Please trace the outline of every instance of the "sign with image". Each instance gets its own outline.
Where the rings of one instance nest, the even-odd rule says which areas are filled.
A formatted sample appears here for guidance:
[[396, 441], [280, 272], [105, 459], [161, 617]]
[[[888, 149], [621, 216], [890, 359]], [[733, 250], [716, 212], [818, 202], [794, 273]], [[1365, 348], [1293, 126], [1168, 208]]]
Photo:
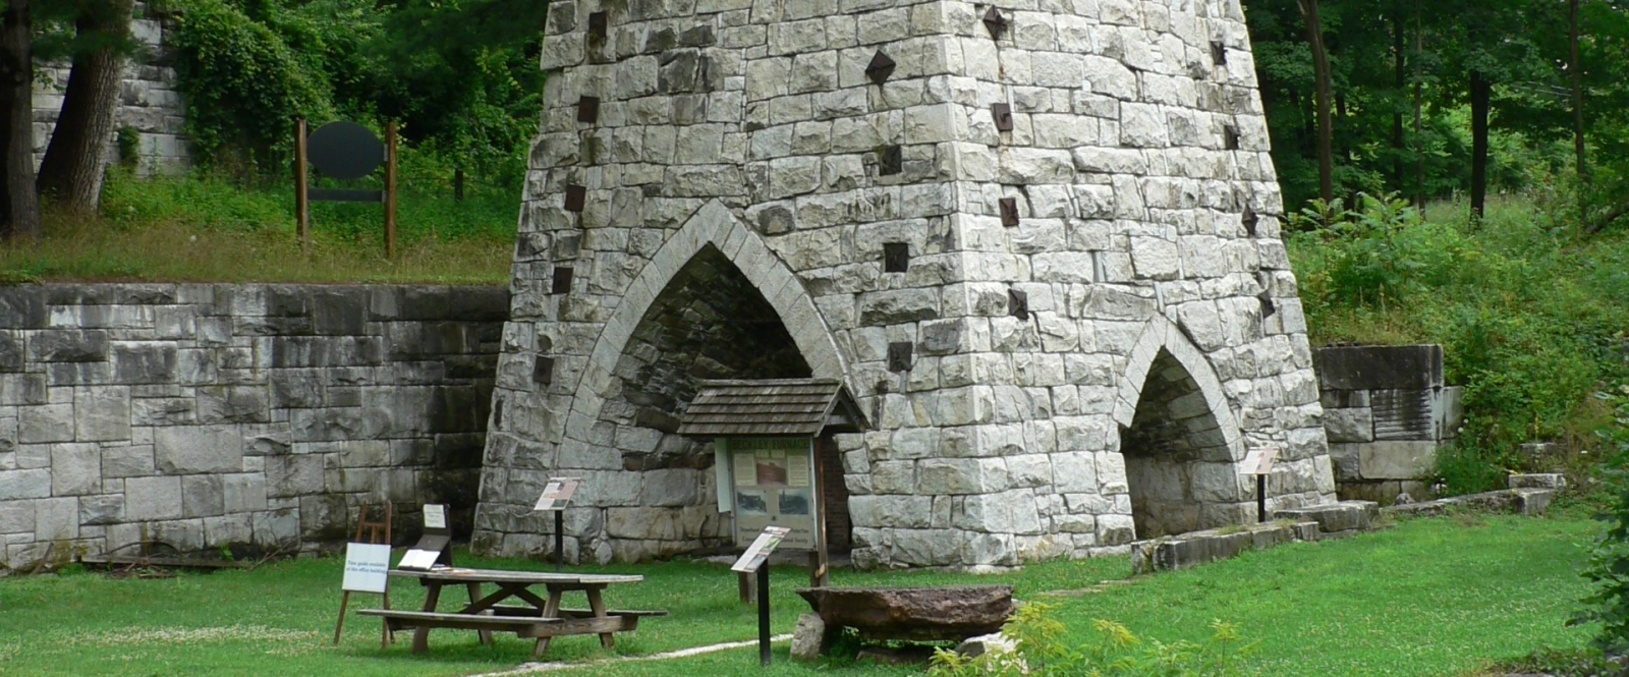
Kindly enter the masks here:
[[744, 573], [752, 573], [757, 571], [784, 540], [791, 530], [785, 527], [770, 526], [763, 529], [743, 554], [731, 567], [732, 571]]
[[800, 550], [817, 549], [818, 498], [815, 488], [811, 440], [804, 438], [731, 438], [727, 442], [730, 476], [734, 491], [733, 501], [736, 542], [740, 545], [757, 538], [765, 528], [775, 526], [787, 529], [777, 545]]
[[1265, 446], [1248, 452], [1246, 457], [1238, 466], [1240, 475], [1270, 475], [1280, 449], [1275, 446]]
[[387, 544], [347, 543], [346, 558], [342, 582], [342, 591], [353, 592], [383, 593], [386, 591], [391, 547]]
[[548, 482], [534, 507], [534, 511], [558, 511], [566, 508], [581, 482], [581, 478], [573, 478], [563, 477], [552, 479]]

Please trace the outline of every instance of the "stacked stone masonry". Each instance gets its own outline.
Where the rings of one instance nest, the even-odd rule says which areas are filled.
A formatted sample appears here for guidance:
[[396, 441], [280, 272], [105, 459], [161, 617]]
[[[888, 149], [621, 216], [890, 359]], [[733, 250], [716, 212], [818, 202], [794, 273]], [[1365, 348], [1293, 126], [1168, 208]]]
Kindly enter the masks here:
[[0, 286], [0, 569], [23, 569], [155, 540], [183, 552], [238, 546], [294, 552], [345, 540], [360, 506], [391, 499], [403, 513], [415, 512], [421, 502], [449, 502], [456, 522], [469, 529], [507, 293], [496, 287], [380, 287], [167, 284]]
[[1445, 385], [1441, 345], [1417, 345], [1409, 346], [1351, 346], [1319, 348], [1313, 352], [1339, 498], [1376, 501], [1389, 506], [1404, 492], [1417, 501], [1428, 497], [1438, 449], [1454, 443], [1462, 418], [1462, 387]]
[[[130, 33], [140, 46], [138, 53], [125, 61], [114, 125], [115, 134], [106, 140], [106, 152], [111, 161], [127, 161], [141, 174], [178, 172], [191, 165], [191, 158], [185, 127], [185, 103], [177, 88], [173, 47], [165, 42], [165, 33], [169, 28], [166, 17], [150, 9], [146, 3], [138, 2]], [[70, 62], [39, 63], [33, 93], [33, 147], [36, 166], [42, 160], [61, 109], [71, 69]], [[126, 126], [135, 132], [137, 157], [120, 158], [116, 130]]]
[[[771, 308], [788, 336], [770, 352], [794, 351], [803, 361], [776, 362], [789, 375], [842, 379], [863, 402], [874, 429], [838, 437], [857, 565], [1012, 565], [1028, 559], [1122, 551], [1135, 538], [1242, 522], [1254, 518], [1254, 481], [1237, 475], [1237, 462], [1259, 445], [1283, 449], [1269, 485], [1274, 510], [1333, 501], [1334, 487], [1303, 317], [1279, 228], [1281, 208], [1242, 10], [1237, 0], [1009, 0], [990, 5], [956, 0], [554, 0], [544, 42], [545, 112], [532, 153], [476, 525], [477, 550], [524, 555], [546, 550], [552, 525], [529, 509], [548, 476], [586, 478], [567, 522], [567, 557], [607, 561], [670, 554], [724, 542], [730, 518], [717, 512], [709, 448], [670, 432], [695, 377], [768, 378], [771, 370], [744, 359], [703, 359], [719, 345], [675, 361], [654, 350], [675, 308]], [[751, 285], [736, 304], [697, 299], [686, 281], [724, 259]], [[729, 314], [691, 310], [679, 315], [710, 332]], [[997, 104], [1011, 107], [1011, 132], [998, 129]]]

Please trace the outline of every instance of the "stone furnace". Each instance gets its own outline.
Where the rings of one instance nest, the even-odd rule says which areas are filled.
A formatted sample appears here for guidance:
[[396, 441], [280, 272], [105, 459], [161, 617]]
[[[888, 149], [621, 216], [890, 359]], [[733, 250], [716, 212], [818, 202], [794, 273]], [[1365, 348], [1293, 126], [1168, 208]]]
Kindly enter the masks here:
[[1276, 217], [1283, 213], [1239, 0], [1004, 0], [993, 5], [956, 0], [553, 0], [543, 52], [545, 115], [531, 158], [476, 522], [475, 548], [500, 555], [546, 552], [552, 525], [530, 507], [551, 474], [585, 478], [567, 522], [567, 558], [602, 561], [667, 555], [724, 544], [730, 519], [717, 510], [711, 448], [675, 433], [698, 379], [838, 379], [857, 396], [873, 430], [838, 437], [856, 565], [1009, 565], [1036, 558], [1121, 550], [1134, 539], [1253, 520], [1255, 484], [1235, 467], [1252, 446], [1281, 446], [1269, 508], [1332, 502], [1335, 494], [1303, 318]]

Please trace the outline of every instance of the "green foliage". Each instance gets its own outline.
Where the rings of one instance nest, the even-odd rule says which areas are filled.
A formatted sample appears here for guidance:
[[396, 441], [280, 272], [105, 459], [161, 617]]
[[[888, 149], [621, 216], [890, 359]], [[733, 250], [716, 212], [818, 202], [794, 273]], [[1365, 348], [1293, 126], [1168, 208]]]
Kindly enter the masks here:
[[1544, 201], [1495, 203], [1485, 219], [1472, 223], [1458, 205], [1446, 205], [1423, 216], [1393, 200], [1365, 199], [1367, 207], [1354, 214], [1337, 209], [1312, 209], [1290, 219], [1299, 231], [1287, 237], [1314, 343], [1438, 343], [1444, 346], [1448, 382], [1464, 386], [1465, 425], [1455, 449], [1439, 455], [1439, 479], [1457, 493], [1501, 487], [1506, 470], [1531, 469], [1512, 452], [1517, 444], [1538, 439], [1568, 439], [1586, 432], [1596, 408], [1588, 395], [1603, 380], [1626, 372], [1622, 351], [1629, 319], [1629, 271], [1621, 237], [1584, 239], [1547, 214], [1557, 211]]
[[176, 63], [178, 86], [188, 102], [188, 130], [194, 150], [206, 161], [250, 168], [271, 168], [290, 155], [295, 118], [322, 120], [334, 116], [323, 73], [267, 26], [255, 21], [226, 0], [177, 0], [183, 10], [177, 17], [174, 38], [179, 56]]
[[1585, 607], [1569, 621], [1570, 625], [1600, 622], [1601, 627], [1593, 643], [1599, 648], [1616, 653], [1629, 649], [1629, 385], [1623, 385], [1612, 391], [1598, 393], [1598, 397], [1612, 406], [1612, 420], [1595, 431], [1603, 447], [1604, 463], [1600, 469], [1601, 479], [1614, 495], [1610, 510], [1601, 517], [1608, 528], [1597, 540], [1583, 575], [1595, 588], [1582, 601]]
[[1046, 603], [1031, 602], [1022, 605], [1002, 630], [1002, 635], [1014, 642], [1014, 651], [991, 651], [972, 658], [944, 649], [936, 650], [929, 672], [930, 677], [1018, 677], [1022, 675], [1045, 676], [1134, 677], [1218, 677], [1241, 674], [1240, 661], [1254, 650], [1254, 645], [1239, 645], [1238, 631], [1234, 625], [1218, 621], [1211, 622], [1212, 634], [1204, 643], [1181, 641], [1169, 643], [1139, 638], [1122, 624], [1101, 619], [1093, 621], [1093, 628], [1099, 637], [1099, 642], [1072, 649], [1065, 644], [1066, 627], [1053, 616], [1057, 608]]

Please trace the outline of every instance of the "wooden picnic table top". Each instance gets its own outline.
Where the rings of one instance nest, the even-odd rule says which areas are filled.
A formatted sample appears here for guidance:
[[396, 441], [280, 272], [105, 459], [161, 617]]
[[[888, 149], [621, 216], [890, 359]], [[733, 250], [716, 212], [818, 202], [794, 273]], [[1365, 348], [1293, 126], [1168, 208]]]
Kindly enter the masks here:
[[450, 582], [474, 582], [558, 585], [603, 585], [643, 581], [643, 576], [627, 574], [583, 574], [459, 568], [425, 570], [407, 569], [390, 569], [389, 575]]

